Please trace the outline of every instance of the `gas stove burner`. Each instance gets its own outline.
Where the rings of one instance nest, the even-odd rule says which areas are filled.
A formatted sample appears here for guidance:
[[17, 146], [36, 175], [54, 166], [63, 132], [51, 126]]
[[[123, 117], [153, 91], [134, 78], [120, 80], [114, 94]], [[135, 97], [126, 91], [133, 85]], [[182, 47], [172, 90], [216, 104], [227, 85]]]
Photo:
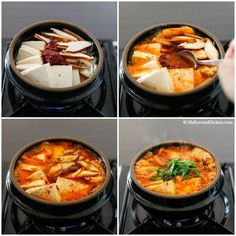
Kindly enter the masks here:
[[[109, 200], [103, 206], [103, 207], [89, 215], [84, 214], [82, 210], [78, 211], [77, 218], [72, 215], [65, 216], [61, 216], [60, 219], [58, 218], [59, 214], [54, 216], [50, 211], [44, 218], [39, 214], [34, 216], [31, 214], [24, 211], [15, 204], [10, 197], [8, 191], [4, 191], [4, 196], [2, 224], [2, 232], [5, 234], [112, 234], [116, 233], [117, 219], [117, 209], [116, 192], [117, 186], [115, 181]], [[114, 159], [110, 163], [111, 168], [113, 172], [113, 179], [116, 179], [117, 172], [117, 168], [116, 161]], [[90, 204], [90, 208], [94, 208], [96, 204]], [[6, 169], [8, 169], [9, 162], [6, 166]]]
[[[222, 190], [216, 200], [206, 208], [197, 210], [192, 216], [186, 217], [187, 214], [183, 213], [182, 215], [170, 214], [172, 215], [155, 214], [155, 213], [143, 208], [133, 196], [129, 190], [128, 185], [120, 186], [121, 196], [124, 194], [120, 216], [120, 234], [233, 234], [234, 230], [234, 189], [233, 168], [233, 164], [222, 164], [221, 168], [224, 174], [224, 179], [225, 183]], [[129, 168], [123, 168], [120, 175], [121, 180], [127, 181], [127, 177]]]
[[[182, 228], [180, 229], [192, 227], [202, 226], [207, 223], [206, 222], [206, 216], [208, 217], [212, 217], [213, 215], [214, 204], [211, 204], [208, 209], [207, 209], [202, 213], [190, 218], [186, 218], [176, 220], [164, 218], [160, 216], [157, 216], [151, 215], [147, 213], [149, 217], [157, 227], [161, 227], [171, 229]], [[140, 225], [141, 221], [138, 217], [138, 211], [139, 211], [141, 207], [135, 199], [133, 199], [132, 202], [132, 213], [131, 211], [132, 218], [136, 226]], [[228, 202], [226, 199], [226, 206]], [[227, 209], [227, 207], [225, 207], [225, 212]]]

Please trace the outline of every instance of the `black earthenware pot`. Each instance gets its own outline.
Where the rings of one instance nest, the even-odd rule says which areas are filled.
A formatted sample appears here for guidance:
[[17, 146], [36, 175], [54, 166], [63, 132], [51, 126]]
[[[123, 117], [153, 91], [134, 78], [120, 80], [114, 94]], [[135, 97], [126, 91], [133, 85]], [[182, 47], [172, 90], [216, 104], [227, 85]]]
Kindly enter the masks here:
[[[10, 196], [14, 203], [24, 212], [31, 217], [35, 219], [39, 222], [47, 222], [60, 227], [66, 224], [74, 224], [80, 221], [93, 216], [100, 211], [103, 206], [109, 201], [111, 195], [113, 184], [112, 172], [108, 160], [105, 155], [96, 148], [90, 144], [84, 141], [77, 139], [65, 137], [55, 138], [45, 138], [45, 139], [36, 141], [25, 146], [16, 153], [11, 162], [9, 170], [7, 177], [6, 182], [7, 189]], [[18, 184], [14, 174], [15, 166], [17, 161], [24, 152], [33, 147], [45, 141], [69, 141], [77, 143], [89, 149], [95, 153], [100, 159], [105, 169], [106, 177], [104, 182], [100, 188], [96, 191], [87, 197], [79, 200], [74, 201], [62, 202], [51, 202], [37, 198], [25, 192]]]
[[[87, 97], [92, 93], [99, 87], [102, 82], [103, 78], [103, 69], [104, 60], [103, 51], [97, 39], [88, 31], [80, 26], [70, 23], [64, 21], [54, 20], [49, 20], [36, 23], [26, 27], [16, 34], [16, 35], [11, 42], [9, 49], [7, 53], [5, 63], [7, 75], [12, 83], [19, 91], [21, 93], [35, 103], [40, 105], [52, 107], [62, 107], [71, 105]], [[18, 50], [22, 43], [23, 42], [29, 40], [35, 40], [33, 37], [35, 33], [39, 33], [42, 31], [49, 31], [51, 27], [55, 28], [60, 29], [66, 28], [76, 33], [86, 40], [93, 42], [93, 53], [97, 60], [97, 67], [91, 77], [82, 83], [78, 85], [66, 88], [50, 88], [43, 86], [38, 85], [26, 79], [17, 69], [15, 63]]]
[[[128, 187], [130, 191], [134, 198], [138, 201], [141, 206], [145, 209], [153, 216], [157, 216], [164, 217], [170, 219], [185, 219], [189, 217], [193, 217], [208, 208], [216, 199], [219, 195], [222, 189], [224, 182], [224, 177], [219, 162], [215, 156], [206, 149], [198, 145], [192, 143], [180, 141], [169, 142], [163, 143], [146, 148], [136, 155], [131, 165], [128, 180]], [[159, 194], [146, 189], [139, 183], [135, 176], [134, 171], [134, 167], [136, 162], [148, 151], [153, 151], [158, 149], [162, 147], [175, 146], [183, 146], [185, 145], [195, 147], [199, 147], [211, 154], [214, 159], [216, 163], [216, 176], [213, 182], [207, 187], [195, 193], [187, 195], [169, 195]]]
[[138, 43], [151, 36], [167, 28], [175, 27], [188, 26], [192, 27], [196, 32], [198, 34], [204, 37], [210, 38], [219, 52], [219, 58], [224, 58], [224, 50], [222, 45], [218, 39], [211, 33], [205, 29], [201, 27], [187, 23], [179, 22], [172, 22], [170, 23], [165, 23], [152, 26], [145, 29], [137, 34], [130, 40], [125, 48], [122, 56], [122, 60], [120, 68], [120, 77], [121, 81], [129, 95], [131, 96], [142, 105], [159, 110], [163, 112], [176, 113], [193, 109], [199, 109], [212, 100], [221, 92], [221, 88], [218, 79], [216, 75], [211, 79], [204, 83], [200, 86], [190, 91], [177, 93], [171, 93], [159, 92], [155, 90], [147, 88], [133, 79], [129, 72], [128, 67], [128, 63], [132, 55], [134, 46]]

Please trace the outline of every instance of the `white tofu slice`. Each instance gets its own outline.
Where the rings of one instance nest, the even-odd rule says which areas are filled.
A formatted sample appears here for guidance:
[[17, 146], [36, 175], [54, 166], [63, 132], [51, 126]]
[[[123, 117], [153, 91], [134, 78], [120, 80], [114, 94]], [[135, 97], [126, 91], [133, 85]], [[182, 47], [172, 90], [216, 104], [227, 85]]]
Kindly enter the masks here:
[[67, 49], [64, 51], [69, 52], [77, 52], [82, 50], [86, 48], [91, 46], [92, 44], [91, 42], [85, 41], [79, 41], [77, 42], [69, 42], [68, 45]]
[[51, 28], [52, 31], [57, 34], [64, 37], [65, 38], [69, 39], [73, 41], [78, 41], [77, 38], [72, 35], [60, 30], [53, 28]]
[[40, 187], [31, 188], [25, 191], [28, 193], [36, 197], [46, 200], [56, 202], [60, 202], [61, 200], [61, 198], [59, 192], [55, 183], [52, 184]]
[[41, 170], [41, 167], [39, 166], [32, 165], [24, 163], [20, 163], [19, 166], [19, 167], [21, 170], [32, 171], [32, 172]]
[[161, 51], [162, 45], [159, 43], [144, 43], [146, 44], [139, 45], [137, 49], [138, 52], [139, 50], [142, 51], [149, 52], [155, 54], [159, 54]]
[[44, 43], [46, 42], [40, 41], [26, 41], [21, 44], [24, 45], [32, 47], [38, 50], [43, 50], [44, 49], [46, 44]]
[[66, 65], [67, 66], [63, 66], [55, 65], [56, 66], [51, 66], [51, 71], [53, 75], [52, 84], [54, 85], [51, 87], [60, 88], [71, 87], [72, 85], [72, 66]]
[[208, 56], [205, 50], [203, 49], [199, 49], [201, 50], [193, 50], [191, 51], [197, 59], [201, 60], [209, 58], [208, 57]]
[[24, 64], [41, 64], [42, 66], [43, 62], [43, 61], [40, 55], [36, 56], [34, 56], [26, 58], [27, 59], [20, 60], [16, 62], [17, 65]]
[[35, 158], [43, 162], [45, 162], [47, 159], [46, 155], [43, 153], [36, 155]]
[[169, 73], [174, 85], [174, 88], [176, 92], [181, 92], [188, 91], [194, 89], [194, 69], [192, 68], [182, 68], [180, 69], [169, 69]]
[[39, 179], [37, 180], [33, 180], [26, 184], [19, 186], [24, 189], [28, 189], [30, 188], [42, 186], [46, 185], [46, 181], [43, 179]]
[[36, 64], [20, 64], [16, 65], [16, 67], [20, 72], [31, 69], [34, 69], [41, 66], [43, 64], [38, 64], [34, 63]]
[[46, 181], [47, 181], [47, 179], [46, 175], [44, 171], [40, 170], [41, 171], [37, 171], [28, 176], [27, 179], [34, 180], [38, 180], [42, 179]]
[[132, 56], [134, 59], [135, 57], [149, 60], [157, 60], [158, 58], [158, 56], [154, 54], [144, 52], [140, 51], [135, 50]]
[[86, 77], [90, 77], [93, 73], [93, 67], [89, 67], [85, 69], [81, 69], [79, 70], [81, 74], [85, 76]]
[[154, 70], [153, 72], [143, 76], [136, 81], [144, 85], [162, 92], [173, 92], [173, 84], [168, 72], [167, 68], [162, 68], [158, 70]]
[[173, 181], [171, 179], [170, 181], [164, 182], [161, 184], [153, 185], [146, 187], [148, 189], [152, 191], [161, 193], [165, 194], [174, 195], [175, 193], [175, 185]]
[[29, 80], [39, 85], [45, 86], [48, 87], [52, 87], [54, 80], [53, 81], [54, 76], [51, 71], [50, 68], [50, 64], [48, 63], [46, 64], [44, 64], [35, 68], [26, 70], [21, 72], [24, 77]]
[[161, 67], [156, 60], [152, 60], [142, 65], [141, 68], [146, 69], [160, 69]]
[[60, 194], [63, 200], [65, 200], [69, 194], [73, 192], [74, 193], [79, 192], [81, 190], [88, 190], [89, 186], [90, 185], [81, 182], [67, 179], [66, 178], [58, 177], [56, 183]]
[[38, 56], [41, 55], [41, 52], [38, 50], [32, 47], [25, 45], [21, 45], [21, 47], [19, 49], [17, 57], [17, 61], [22, 60], [26, 58], [34, 56]]
[[192, 43], [188, 43], [186, 42], [179, 44], [179, 47], [186, 49], [192, 50], [196, 50], [203, 49], [205, 47], [205, 43], [203, 41], [196, 39], [196, 42]]
[[78, 69], [73, 69], [72, 74], [73, 72], [72, 77], [72, 84], [73, 86], [77, 85], [81, 83], [79, 71]]
[[141, 66], [140, 67], [139, 69], [135, 71], [132, 75], [134, 78], [138, 78], [142, 76], [146, 75], [153, 72], [155, 70], [157, 70], [161, 68], [161, 67], [157, 61], [156, 60], [152, 60], [146, 63]]
[[213, 44], [211, 40], [207, 39], [207, 42], [205, 44], [205, 48], [204, 48], [209, 59], [211, 60], [215, 60], [219, 58], [219, 53], [218, 51]]

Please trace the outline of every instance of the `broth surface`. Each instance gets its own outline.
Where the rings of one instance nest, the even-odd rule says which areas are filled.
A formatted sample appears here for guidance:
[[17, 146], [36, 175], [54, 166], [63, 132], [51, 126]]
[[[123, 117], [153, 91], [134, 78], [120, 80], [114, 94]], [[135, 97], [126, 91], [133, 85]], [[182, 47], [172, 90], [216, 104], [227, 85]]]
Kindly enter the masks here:
[[15, 176], [20, 187], [24, 189], [28, 193], [36, 197], [46, 200], [60, 202], [78, 200], [86, 197], [98, 189], [103, 183], [105, 179], [105, 172], [104, 165], [95, 153], [89, 149], [79, 144], [69, 141], [47, 141], [49, 142], [44, 142], [30, 149], [23, 153], [16, 163], [15, 172]]
[[139, 183], [145, 188], [154, 192], [166, 195], [185, 195], [197, 192], [209, 186], [216, 177], [216, 163], [213, 157], [206, 151], [200, 148], [187, 145], [183, 145], [179, 146], [162, 147], [154, 151], [147, 151], [135, 164], [134, 170], [135, 176]]

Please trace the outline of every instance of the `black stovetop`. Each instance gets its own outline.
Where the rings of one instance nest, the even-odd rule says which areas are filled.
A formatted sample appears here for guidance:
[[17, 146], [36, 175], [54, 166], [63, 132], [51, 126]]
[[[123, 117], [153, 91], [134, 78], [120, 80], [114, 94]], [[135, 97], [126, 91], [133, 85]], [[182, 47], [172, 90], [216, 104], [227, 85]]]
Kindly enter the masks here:
[[[234, 230], [234, 165], [230, 163], [226, 163], [222, 165], [222, 169], [225, 175], [224, 179], [225, 181], [224, 185], [223, 190], [220, 195], [217, 199], [214, 206], [212, 217], [204, 217], [206, 224], [201, 226], [184, 228], [168, 228], [161, 226], [154, 222], [152, 218], [148, 216], [146, 212], [134, 199], [130, 193], [127, 187], [127, 178], [129, 167], [123, 165], [120, 169], [119, 179], [120, 185], [119, 191], [120, 197], [119, 201], [120, 211], [120, 223], [119, 228], [120, 234], [233, 234]], [[225, 209], [223, 203], [222, 199], [224, 199], [225, 205]]]
[[2, 117], [45, 117], [49, 116], [51, 117], [55, 117], [59, 116], [64, 117], [70, 116], [71, 117], [117, 117], [117, 77], [116, 48], [111, 40], [101, 40], [100, 43], [102, 47], [104, 54], [105, 60], [104, 69], [105, 67], [103, 81], [99, 88], [90, 96], [82, 101], [70, 112], [64, 112], [63, 110], [57, 113], [41, 111], [31, 103], [31, 101], [22, 95], [12, 84], [9, 79], [6, 75], [4, 65], [5, 56], [10, 43], [10, 39], [2, 39], [2, 49], [3, 55], [2, 59], [3, 63], [2, 86]]
[[[121, 117], [166, 117], [170, 116], [191, 117], [234, 117], [234, 105], [227, 99], [222, 90], [215, 100], [203, 107], [199, 110], [194, 111], [190, 111], [187, 113], [181, 114], [172, 115], [174, 114], [164, 114], [159, 111], [149, 108], [144, 106], [139, 103], [127, 93], [124, 87], [121, 82], [120, 89], [120, 100], [119, 105], [120, 103], [119, 113]], [[230, 40], [221, 41], [225, 51], [227, 50]], [[120, 58], [122, 55], [122, 50], [120, 50]]]
[[[113, 193], [111, 197], [109, 202], [102, 208], [100, 216], [96, 222], [92, 219], [86, 222], [88, 226], [78, 228], [68, 227], [68, 231], [55, 232], [39, 228], [33, 220], [29, 217], [24, 214], [12, 201], [6, 190], [5, 182], [10, 162], [3, 162], [2, 167], [2, 196], [3, 202], [2, 209], [2, 233], [5, 234], [65, 234], [116, 234], [117, 230], [117, 185], [116, 181], [117, 175], [117, 166], [116, 161], [111, 161], [110, 164], [113, 172], [114, 184], [113, 189]], [[89, 228], [89, 230], [86, 229]]]

